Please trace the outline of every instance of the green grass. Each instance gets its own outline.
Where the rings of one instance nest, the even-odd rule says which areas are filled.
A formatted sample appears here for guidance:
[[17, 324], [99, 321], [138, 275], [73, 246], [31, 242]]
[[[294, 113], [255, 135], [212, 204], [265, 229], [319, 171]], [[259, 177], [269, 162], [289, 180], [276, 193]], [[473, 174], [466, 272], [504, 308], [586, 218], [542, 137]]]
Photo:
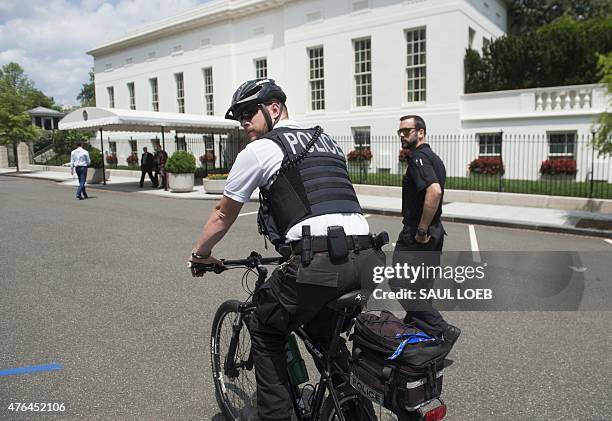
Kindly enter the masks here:
[[[537, 180], [524, 180], [502, 179], [501, 185], [498, 177], [490, 176], [476, 176], [472, 177], [447, 177], [445, 189], [484, 191], [532, 194], [577, 197], [588, 197], [592, 185], [588, 182], [581, 182], [559, 179]], [[349, 174], [353, 183], [388, 186], [401, 186], [403, 175], [384, 173], [353, 173]], [[612, 199], [612, 184], [604, 182], [594, 182], [592, 197], [602, 199]]]

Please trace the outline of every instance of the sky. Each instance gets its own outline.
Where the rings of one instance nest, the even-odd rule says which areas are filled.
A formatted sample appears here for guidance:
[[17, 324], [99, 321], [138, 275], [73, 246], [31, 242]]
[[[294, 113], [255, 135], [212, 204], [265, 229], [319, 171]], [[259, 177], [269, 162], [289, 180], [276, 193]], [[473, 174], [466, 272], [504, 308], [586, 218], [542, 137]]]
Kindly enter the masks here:
[[93, 58], [85, 52], [106, 41], [116, 39], [137, 28], [174, 15], [198, 6], [208, 0], [0, 0], [0, 66], [12, 62], [20, 64], [29, 78], [34, 82], [36, 88], [53, 97], [58, 105], [78, 105], [77, 96], [83, 84], [88, 82], [88, 72], [93, 66]]

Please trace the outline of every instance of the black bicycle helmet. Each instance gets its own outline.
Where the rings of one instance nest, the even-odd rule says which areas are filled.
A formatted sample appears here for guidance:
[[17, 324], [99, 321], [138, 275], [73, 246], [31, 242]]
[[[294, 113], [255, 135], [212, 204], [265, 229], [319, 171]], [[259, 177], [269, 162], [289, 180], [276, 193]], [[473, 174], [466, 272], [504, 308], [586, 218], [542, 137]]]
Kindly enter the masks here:
[[231, 105], [224, 118], [236, 120], [236, 111], [240, 108], [251, 103], [265, 103], [272, 100], [277, 100], [283, 104], [286, 102], [286, 96], [281, 87], [277, 85], [273, 79], [263, 78], [258, 78], [260, 79], [249, 80], [240, 85], [233, 95]]

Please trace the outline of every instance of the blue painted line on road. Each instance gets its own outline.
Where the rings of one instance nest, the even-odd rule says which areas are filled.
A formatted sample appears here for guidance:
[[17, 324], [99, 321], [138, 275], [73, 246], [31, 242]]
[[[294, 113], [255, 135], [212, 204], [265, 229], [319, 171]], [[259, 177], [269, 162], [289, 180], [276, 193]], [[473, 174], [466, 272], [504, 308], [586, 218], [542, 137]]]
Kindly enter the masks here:
[[61, 364], [53, 363], [52, 364], [33, 366], [28, 366], [15, 368], [4, 370], [0, 370], [0, 376], [6, 376], [13, 375], [26, 374], [38, 372], [44, 372], [49, 371], [60, 370], [64, 368]]

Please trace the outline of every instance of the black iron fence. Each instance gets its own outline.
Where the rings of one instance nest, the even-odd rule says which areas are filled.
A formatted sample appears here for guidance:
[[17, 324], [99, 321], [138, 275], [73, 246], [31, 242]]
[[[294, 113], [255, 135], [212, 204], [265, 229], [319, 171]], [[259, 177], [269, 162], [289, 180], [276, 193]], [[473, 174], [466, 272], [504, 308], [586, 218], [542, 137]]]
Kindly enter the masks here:
[[[593, 147], [590, 134], [578, 136], [574, 133], [550, 133], [546, 135], [529, 135], [505, 134], [500, 132], [486, 135], [429, 135], [427, 140], [433, 151], [437, 153], [445, 163], [447, 174], [446, 189], [453, 189], [505, 192], [612, 199], [612, 159], [608, 156], [600, 156]], [[348, 156], [358, 156], [356, 160], [347, 162], [353, 182], [361, 184], [400, 186], [406, 169], [408, 156], [401, 152], [400, 141], [397, 136], [373, 136], [369, 139], [361, 139], [358, 145], [352, 136], [336, 136], [335, 139]], [[370, 160], [359, 159], [360, 155], [350, 152], [368, 149], [372, 156]]]
[[202, 175], [228, 173], [238, 154], [247, 145], [248, 141], [243, 131], [238, 133], [220, 134], [187, 135], [174, 137], [175, 145], [176, 150], [184, 150], [192, 153], [196, 158], [196, 163], [198, 166], [198, 173]]
[[[431, 147], [443, 160], [447, 171], [446, 189], [454, 189], [520, 193], [612, 199], [612, 157], [599, 155], [593, 147], [590, 135], [580, 135], [570, 132], [549, 133], [541, 135], [509, 134], [500, 132], [483, 135], [428, 135], [427, 140]], [[332, 136], [348, 158], [347, 165], [353, 183], [392, 186], [401, 186], [409, 157], [401, 152], [399, 136]], [[248, 142], [243, 131], [229, 134], [206, 134], [177, 136], [166, 140], [166, 150], [171, 155], [174, 149], [190, 151], [196, 158], [199, 175], [228, 173], [238, 154]], [[67, 158], [58, 156], [60, 160]]]
[[[600, 156], [593, 146], [590, 135], [579, 135], [570, 132], [541, 135], [507, 134], [501, 132], [484, 135], [428, 135], [427, 140], [431, 147], [444, 161], [447, 172], [446, 189], [453, 189], [599, 198], [612, 199], [612, 159], [608, 156]], [[348, 157], [347, 164], [352, 181], [358, 184], [400, 186], [406, 170], [408, 156], [401, 152], [399, 136], [376, 136], [356, 138], [352, 136], [332, 136]], [[178, 148], [192, 152], [205, 172], [213, 173], [228, 172], [238, 153], [248, 143], [243, 133], [236, 135], [220, 135], [188, 136], [176, 140]], [[354, 153], [366, 151], [370, 153]]]

